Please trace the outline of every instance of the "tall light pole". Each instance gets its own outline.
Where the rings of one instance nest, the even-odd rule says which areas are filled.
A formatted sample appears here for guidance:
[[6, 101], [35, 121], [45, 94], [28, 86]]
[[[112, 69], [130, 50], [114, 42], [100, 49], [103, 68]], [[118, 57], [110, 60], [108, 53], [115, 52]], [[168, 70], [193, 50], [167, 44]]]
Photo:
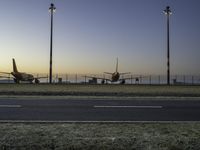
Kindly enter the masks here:
[[53, 34], [53, 13], [55, 12], [56, 8], [52, 2], [49, 9], [49, 10], [51, 14], [51, 28], [50, 43], [50, 63], [49, 78], [49, 82], [51, 85], [52, 81], [52, 48]]
[[168, 5], [164, 11], [164, 13], [167, 17], [167, 84], [170, 85], [170, 46], [169, 41], [170, 43], [169, 36], [169, 17], [172, 13], [169, 6]]

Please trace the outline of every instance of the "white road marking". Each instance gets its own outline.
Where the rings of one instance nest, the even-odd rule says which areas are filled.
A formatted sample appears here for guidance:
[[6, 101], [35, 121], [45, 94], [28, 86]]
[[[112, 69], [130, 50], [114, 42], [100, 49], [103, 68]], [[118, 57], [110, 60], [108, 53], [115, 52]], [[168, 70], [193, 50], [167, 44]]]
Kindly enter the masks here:
[[94, 108], [146, 108], [159, 109], [163, 108], [163, 106], [117, 106], [119, 105], [113, 106], [101, 106], [95, 105]]
[[0, 105], [0, 108], [19, 108], [23, 106], [20, 105]]

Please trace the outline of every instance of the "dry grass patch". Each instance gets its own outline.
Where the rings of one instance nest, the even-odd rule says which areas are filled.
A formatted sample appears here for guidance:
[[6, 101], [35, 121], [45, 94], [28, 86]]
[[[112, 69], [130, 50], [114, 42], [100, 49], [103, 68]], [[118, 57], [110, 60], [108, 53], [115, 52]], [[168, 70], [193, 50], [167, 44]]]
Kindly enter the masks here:
[[130, 150], [134, 149], [145, 150], [189, 150], [187, 149], [200, 150], [200, 123], [190, 123], [160, 124], [154, 123], [120, 124], [11, 124], [7, 124], [0, 124], [0, 148], [9, 149], [28, 149], [33, 150], [44, 149], [54, 149], [59, 150], [66, 149], [82, 149], [86, 150], [93, 149], [121, 149]]
[[106, 95], [110, 96], [114, 95], [119, 96], [129, 96], [127, 95], [134, 96], [200, 96], [200, 86], [176, 86], [154, 85], [79, 85], [73, 84], [75, 85], [67, 84], [55, 84], [51, 85], [47, 84], [0, 84], [0, 93], [1, 95], [5, 93], [8, 94], [27, 94], [27, 93], [31, 95], [32, 94], [30, 93], [38, 95], [47, 93], [46, 94], [46, 95], [50, 94], [55, 95], [87, 95]]

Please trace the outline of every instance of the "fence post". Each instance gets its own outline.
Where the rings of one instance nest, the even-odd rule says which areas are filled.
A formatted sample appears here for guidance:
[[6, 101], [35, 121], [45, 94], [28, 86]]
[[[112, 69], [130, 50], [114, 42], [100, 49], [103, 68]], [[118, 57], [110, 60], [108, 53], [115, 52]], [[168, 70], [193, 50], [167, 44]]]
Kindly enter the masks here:
[[132, 74], [131, 77], [131, 84], [133, 84], [132, 78]]
[[160, 74], [158, 77], [159, 84], [160, 86]]
[[57, 83], [58, 74], [56, 74], [55, 79], [55, 83]]
[[47, 82], [48, 84], [48, 80], [49, 78], [47, 73], [47, 75]]
[[67, 74], [65, 75], [66, 79], [66, 85], [68, 81], [68, 75]]
[[75, 82], [77, 85], [77, 73], [75, 76]]
[[184, 74], [183, 79], [184, 84], [186, 84], [185, 81], [185, 76]]
[[10, 73], [9, 75], [9, 84], [10, 82]]
[[86, 83], [86, 74], [85, 76], [85, 85]]
[[192, 75], [192, 86], [194, 83], [194, 77]]
[[178, 75], [175, 75], [175, 79], [177, 80], [174, 81], [178, 82]]
[[149, 83], [151, 86], [151, 74], [149, 77]]

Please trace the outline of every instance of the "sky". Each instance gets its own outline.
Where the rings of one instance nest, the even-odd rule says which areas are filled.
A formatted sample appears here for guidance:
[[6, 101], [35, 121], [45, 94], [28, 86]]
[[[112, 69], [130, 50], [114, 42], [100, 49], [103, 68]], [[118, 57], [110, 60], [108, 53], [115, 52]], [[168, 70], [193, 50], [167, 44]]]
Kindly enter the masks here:
[[49, 73], [50, 37], [50, 15], [49, 11], [50, 3], [54, 3], [56, 8], [54, 15], [53, 44], [53, 73], [101, 74], [106, 71], [111, 72], [115, 72], [116, 58], [119, 57], [119, 72], [130, 72], [133, 74], [141, 74], [162, 75], [167, 73], [167, 18], [162, 11], [169, 5], [173, 14], [170, 17], [170, 52], [171, 74], [192, 75], [199, 75], [200, 73], [200, 14], [199, 10], [200, 0], [0, 0], [1, 4], [0, 15], [0, 71], [8, 72], [12, 72], [12, 58], [15, 58], [19, 71], [30, 73]]

